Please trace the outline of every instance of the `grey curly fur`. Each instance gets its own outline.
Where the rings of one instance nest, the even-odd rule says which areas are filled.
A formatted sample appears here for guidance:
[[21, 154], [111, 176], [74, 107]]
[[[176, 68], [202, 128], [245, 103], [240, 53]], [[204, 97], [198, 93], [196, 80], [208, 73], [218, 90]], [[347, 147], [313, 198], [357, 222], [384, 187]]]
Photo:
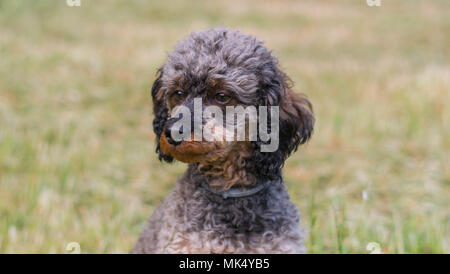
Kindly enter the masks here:
[[187, 171], [180, 179], [173, 190], [153, 215], [147, 224], [131, 253], [302, 253], [306, 251], [303, 243], [304, 233], [299, 224], [299, 214], [294, 204], [290, 202], [284, 183], [271, 184], [264, 192], [249, 197], [224, 199], [219, 195], [214, 194], [200, 185], [207, 179], [198, 172], [194, 166], [190, 165]]
[[[300, 215], [294, 204], [291, 202], [281, 175], [281, 168], [286, 158], [310, 137], [314, 121], [309, 101], [292, 93], [286, 75], [278, 69], [278, 60], [264, 47], [262, 42], [241, 32], [220, 28], [195, 33], [178, 43], [161, 69], [152, 91], [155, 115], [154, 128], [158, 143], [157, 151], [161, 159], [170, 162], [174, 159], [162, 151], [159, 142], [167, 119], [166, 93], [174, 87], [177, 77], [183, 76], [183, 88], [201, 96], [208, 79], [223, 79], [227, 90], [232, 90], [242, 105], [280, 105], [284, 112], [279, 115], [282, 120], [280, 130], [280, 149], [273, 153], [261, 153], [258, 149], [261, 142], [253, 142], [251, 156], [241, 163], [248, 174], [248, 178], [257, 178], [253, 184], [260, 184], [270, 179], [275, 181], [265, 189], [252, 196], [225, 199], [201, 186], [223, 178], [213, 178], [203, 172], [198, 163], [190, 163], [187, 170], [161, 205], [153, 214], [145, 227], [131, 253], [305, 253], [304, 232], [300, 225]], [[243, 178], [236, 186], [251, 185], [245, 183]]]

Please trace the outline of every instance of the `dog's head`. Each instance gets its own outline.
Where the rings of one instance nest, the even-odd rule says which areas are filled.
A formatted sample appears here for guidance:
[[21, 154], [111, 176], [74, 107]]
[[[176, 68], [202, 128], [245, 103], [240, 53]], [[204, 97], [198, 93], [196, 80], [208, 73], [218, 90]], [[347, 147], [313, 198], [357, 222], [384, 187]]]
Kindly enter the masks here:
[[[232, 31], [225, 29], [214, 29], [202, 32], [193, 33], [174, 47], [174, 51], [169, 54], [167, 62], [160, 68], [152, 88], [153, 103], [155, 116], [153, 126], [157, 139], [157, 151], [161, 160], [172, 162], [174, 158], [183, 162], [198, 164], [198, 168], [210, 176], [220, 176], [228, 181], [223, 188], [228, 188], [238, 182], [244, 181], [250, 184], [259, 178], [277, 179], [281, 174], [280, 169], [288, 156], [310, 138], [313, 130], [314, 118], [310, 102], [303, 96], [296, 94], [291, 90], [292, 84], [288, 76], [279, 69], [277, 59], [264, 47], [262, 42], [239, 31]], [[258, 136], [254, 139], [248, 138], [248, 124], [245, 130], [247, 134], [244, 140], [240, 141], [217, 138], [212, 141], [194, 139], [195, 120], [204, 126], [211, 120], [218, 121], [217, 115], [202, 115], [194, 114], [195, 107], [195, 99], [201, 99], [201, 110], [212, 106], [214, 110], [222, 110], [225, 118], [227, 107], [240, 106], [244, 108], [254, 106], [259, 116], [259, 106], [277, 106], [279, 118], [278, 148], [270, 152], [265, 152], [260, 148], [268, 143]], [[183, 115], [173, 116], [173, 112], [181, 107], [189, 111], [192, 126], [177, 128], [177, 132], [183, 133], [189, 128], [188, 138], [181, 140], [173, 138], [173, 127]], [[215, 122], [217, 127], [227, 133], [227, 128], [225, 124]], [[270, 132], [273, 127], [270, 116], [265, 123]], [[233, 117], [232, 123], [237, 124]], [[249, 116], [245, 116], [249, 122]]]

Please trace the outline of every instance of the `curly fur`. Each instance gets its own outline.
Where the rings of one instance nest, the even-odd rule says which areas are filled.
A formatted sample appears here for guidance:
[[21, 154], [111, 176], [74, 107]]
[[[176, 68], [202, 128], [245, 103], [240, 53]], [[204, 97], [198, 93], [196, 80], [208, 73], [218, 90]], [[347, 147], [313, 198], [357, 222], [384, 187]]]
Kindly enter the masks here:
[[[160, 160], [171, 162], [176, 159], [190, 164], [188, 169], [162, 204], [153, 214], [134, 248], [132, 253], [305, 253], [303, 242], [304, 234], [300, 226], [299, 212], [290, 201], [282, 179], [281, 169], [288, 156], [311, 137], [314, 120], [311, 103], [304, 96], [293, 93], [291, 79], [278, 68], [278, 60], [264, 47], [262, 42], [239, 31], [220, 28], [194, 33], [175, 46], [167, 61], [159, 70], [152, 88], [153, 106], [155, 115], [153, 126], [157, 139], [157, 152]], [[182, 104], [189, 105], [196, 96], [207, 99], [214, 90], [225, 90], [233, 95], [232, 105], [253, 106], [280, 106], [280, 116], [279, 149], [273, 153], [261, 152], [262, 141], [222, 142], [183, 141], [181, 145], [175, 146], [170, 145], [164, 132], [170, 120], [169, 114], [175, 105], [169, 94], [175, 90], [182, 90], [188, 93]], [[234, 187], [247, 187], [256, 185], [269, 180], [277, 181], [263, 191], [249, 197], [225, 199], [205, 189], [202, 184], [224, 190]]]
[[290, 202], [285, 187], [281, 182], [270, 185], [268, 189], [259, 195], [254, 195], [242, 198], [232, 198], [224, 199], [201, 186], [207, 179], [198, 171], [194, 165], [190, 165], [187, 171], [178, 182], [173, 190], [153, 215], [142, 233], [140, 238], [132, 252], [137, 253], [304, 253], [303, 239], [304, 235], [303, 231], [299, 225], [299, 214], [294, 204]]

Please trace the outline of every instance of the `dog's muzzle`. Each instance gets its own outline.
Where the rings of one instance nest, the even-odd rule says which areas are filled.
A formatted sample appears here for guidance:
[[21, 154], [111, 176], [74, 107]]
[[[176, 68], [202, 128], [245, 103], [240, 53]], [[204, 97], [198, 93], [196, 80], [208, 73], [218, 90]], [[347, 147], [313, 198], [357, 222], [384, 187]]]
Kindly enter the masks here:
[[[172, 128], [175, 122], [176, 122], [180, 119], [174, 118], [172, 118], [167, 121], [164, 133], [168, 143], [171, 145], [176, 146], [180, 144], [181, 144], [182, 141], [180, 140], [175, 140], [172, 135]], [[178, 131], [180, 135], [183, 134], [183, 126], [181, 126], [178, 130]]]

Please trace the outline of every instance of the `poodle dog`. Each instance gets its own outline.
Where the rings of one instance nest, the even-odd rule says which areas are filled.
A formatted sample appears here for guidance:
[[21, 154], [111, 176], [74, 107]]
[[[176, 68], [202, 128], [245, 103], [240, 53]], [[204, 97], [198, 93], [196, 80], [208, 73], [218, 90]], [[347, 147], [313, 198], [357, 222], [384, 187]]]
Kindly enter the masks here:
[[[281, 170], [286, 159], [311, 137], [314, 119], [311, 103], [303, 96], [292, 91], [292, 81], [279, 67], [277, 59], [264, 46], [262, 41], [238, 31], [224, 28], [216, 28], [192, 34], [177, 44], [164, 65], [159, 69], [152, 90], [154, 117], [153, 128], [157, 138], [157, 152], [161, 161], [171, 162], [175, 159], [189, 164], [187, 170], [178, 181], [171, 192], [149, 220], [131, 253], [306, 253], [304, 243], [305, 233], [300, 225], [300, 214], [289, 198]], [[174, 140], [172, 128], [177, 119], [170, 115], [175, 108], [183, 106], [193, 110], [194, 98], [201, 98], [204, 106], [214, 106], [222, 110], [235, 106], [277, 106], [279, 111], [278, 142], [277, 150], [266, 152], [260, 148], [268, 142], [259, 136], [252, 140], [247, 137], [240, 141], [218, 140], [211, 141], [197, 140], [189, 132], [191, 139]], [[269, 118], [265, 123], [269, 130], [275, 130]], [[201, 126], [206, 123], [201, 117]], [[183, 132], [183, 126], [178, 131]]]

